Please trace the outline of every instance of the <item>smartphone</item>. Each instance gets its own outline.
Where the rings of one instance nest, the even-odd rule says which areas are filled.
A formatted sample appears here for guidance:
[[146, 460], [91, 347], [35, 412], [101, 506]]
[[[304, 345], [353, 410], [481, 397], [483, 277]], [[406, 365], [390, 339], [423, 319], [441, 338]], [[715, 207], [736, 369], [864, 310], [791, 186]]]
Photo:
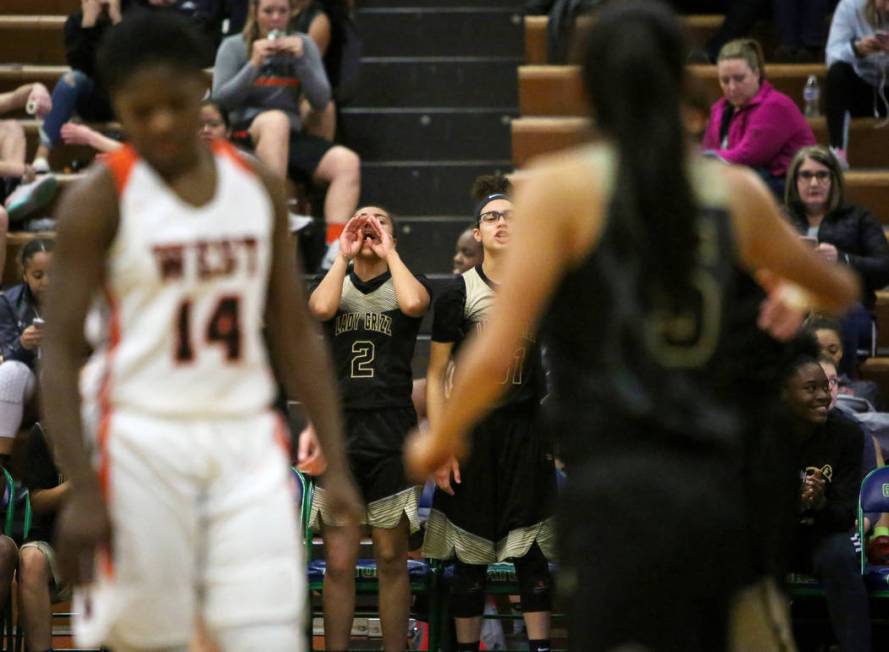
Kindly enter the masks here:
[[800, 236], [800, 240], [805, 244], [813, 249], [817, 247], [818, 243], [818, 239], [813, 237], [807, 236]]

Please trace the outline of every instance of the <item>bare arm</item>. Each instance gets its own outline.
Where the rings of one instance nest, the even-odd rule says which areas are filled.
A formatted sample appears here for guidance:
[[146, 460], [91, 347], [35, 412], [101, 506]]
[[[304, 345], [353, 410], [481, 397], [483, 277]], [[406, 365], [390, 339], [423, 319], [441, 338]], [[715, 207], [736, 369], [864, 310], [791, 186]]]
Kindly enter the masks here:
[[[548, 297], [559, 280], [571, 256], [566, 254], [577, 245], [571, 229], [571, 207], [564, 198], [568, 195], [561, 188], [556, 175], [547, 175], [527, 181], [516, 203], [516, 216], [496, 302], [484, 330], [466, 344], [456, 362], [455, 382], [446, 410], [442, 410], [430, 400], [430, 422], [434, 433], [426, 443], [427, 449], [421, 453], [423, 460], [417, 465], [416, 450], [413, 443], [407, 452], [411, 465], [424, 467], [427, 471], [439, 468], [453, 455], [459, 456], [465, 452], [465, 437], [469, 429], [494, 403], [507, 388], [501, 381], [511, 366], [515, 350], [527, 332], [533, 332]], [[596, 225], [592, 233], [594, 240], [599, 233]], [[426, 382], [434, 382], [431, 369]], [[534, 266], [526, 263], [534, 259]]]
[[31, 505], [34, 512], [39, 514], [50, 513], [58, 511], [62, 505], [70, 490], [70, 484], [66, 481], [54, 488], [31, 491], [30, 496]]
[[408, 269], [394, 248], [393, 248], [386, 259], [387, 264], [390, 271], [395, 289], [397, 301], [400, 311], [411, 317], [422, 317], [427, 312], [430, 302], [430, 296], [427, 290]]
[[303, 289], [297, 278], [299, 267], [294, 246], [288, 229], [286, 201], [283, 187], [278, 179], [270, 173], [262, 171], [262, 175], [274, 202], [275, 216], [272, 263], [269, 284], [265, 319], [270, 357], [278, 378], [284, 385], [288, 396], [298, 397], [305, 407], [309, 420], [314, 427], [328, 463], [326, 489], [336, 493], [334, 508], [354, 516], [360, 509], [356, 491], [352, 482], [345, 457], [338, 397], [329, 353], [317, 328], [307, 309]]
[[35, 84], [31, 83], [20, 86], [14, 90], [3, 93], [0, 93], [0, 114], [6, 113], [18, 109], [24, 108], [28, 98]]
[[86, 348], [83, 332], [84, 319], [93, 299], [104, 283], [105, 255], [116, 233], [118, 217], [117, 195], [110, 173], [103, 167], [95, 168], [83, 183], [77, 184], [64, 196], [59, 212], [57, 236], [53, 259], [53, 279], [47, 299], [45, 333], [42, 350], [43, 360], [42, 389], [44, 396], [53, 396], [44, 406], [47, 427], [56, 442], [59, 466], [70, 481], [74, 492], [98, 492], [97, 477], [84, 446], [81, 422], [78, 382], [83, 352]]
[[117, 195], [110, 172], [102, 166], [93, 169], [89, 176], [66, 193], [58, 212], [58, 226], [53, 261], [53, 279], [46, 302], [46, 331], [43, 342], [42, 392], [53, 399], [44, 403], [45, 421], [54, 438], [56, 462], [69, 481], [68, 495], [59, 514], [56, 534], [61, 572], [71, 582], [75, 584], [92, 581], [94, 556], [98, 545], [108, 547], [111, 542], [111, 523], [101, 493], [99, 480], [84, 444], [78, 385], [78, 376], [85, 344], [83, 332], [84, 319], [94, 296], [104, 282], [106, 254], [117, 230], [118, 218]]
[[739, 168], [726, 168], [725, 172], [728, 178], [731, 190], [733, 223], [737, 237], [741, 261], [751, 272], [766, 270], [803, 288], [818, 309], [837, 314], [851, 306], [860, 294], [858, 282], [854, 274], [844, 267], [824, 262], [812, 251], [803, 245], [798, 236], [780, 215], [776, 204], [766, 187], [751, 171]]
[[446, 393], [447, 370], [454, 344], [447, 342], [436, 342], [432, 341], [430, 349], [430, 353], [427, 371], [426, 399], [427, 403], [427, 414], [430, 426], [435, 426], [439, 421], [444, 408]]
[[328, 321], [334, 317], [341, 301], [343, 285], [348, 268], [348, 262], [343, 255], [339, 255], [318, 286], [314, 289], [309, 298], [308, 307], [313, 317], [322, 322]]
[[331, 25], [330, 20], [326, 13], [319, 13], [312, 21], [309, 27], [308, 34], [317, 46], [322, 59], [325, 56], [331, 40]]

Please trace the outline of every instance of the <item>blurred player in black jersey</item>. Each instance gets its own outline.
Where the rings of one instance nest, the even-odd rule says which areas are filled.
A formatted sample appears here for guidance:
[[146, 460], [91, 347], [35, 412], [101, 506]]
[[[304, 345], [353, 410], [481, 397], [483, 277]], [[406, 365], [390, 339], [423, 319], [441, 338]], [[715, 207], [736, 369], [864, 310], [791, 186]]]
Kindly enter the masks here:
[[[499, 275], [498, 298], [483, 332], [460, 354], [451, 398], [428, 432], [408, 442], [408, 461], [419, 476], [478, 446], [467, 434], [507, 389], [501, 380], [513, 367], [515, 349], [543, 322], [552, 380], [548, 408], [562, 454], [572, 467], [559, 510], [560, 574], [558, 587], [570, 619], [570, 649], [585, 652], [624, 649], [714, 651], [727, 648], [729, 603], [750, 576], [749, 514], [743, 475], [743, 420], [737, 395], [743, 388], [725, 355], [736, 265], [759, 278], [772, 273], [758, 317], [760, 327], [787, 338], [800, 321], [787, 318], [789, 306], [817, 305], [836, 313], [852, 305], [860, 289], [848, 270], [819, 261], [785, 224], [767, 188], [752, 171], [703, 160], [691, 153], [682, 118], [686, 52], [681, 25], [662, 3], [630, 1], [606, 5], [590, 28], [584, 56], [584, 80], [603, 141], [552, 157], [532, 171], [519, 196], [510, 247]], [[763, 643], [735, 649], [778, 650], [779, 643], [765, 627]]]
[[[331, 343], [345, 416], [346, 440], [350, 463], [366, 503], [365, 523], [371, 528], [379, 580], [379, 601], [385, 651], [404, 650], [410, 600], [407, 558], [409, 534], [419, 528], [417, 509], [420, 488], [407, 481], [401, 460], [405, 436], [418, 422], [411, 400], [412, 382], [411, 364], [420, 323], [430, 304], [430, 293], [423, 278], [414, 276], [397, 254], [393, 218], [383, 208], [370, 206], [359, 209], [346, 226], [340, 240], [340, 254], [309, 298], [309, 308], [314, 316], [325, 323], [325, 331]], [[360, 542], [354, 529], [339, 527], [326, 510], [324, 488], [318, 488], [313, 506], [312, 523], [321, 523], [327, 559], [327, 569], [324, 581], [324, 615], [327, 650], [346, 650], [352, 625], [355, 592], [354, 577]]]
[[[532, 652], [549, 649], [551, 579], [546, 558], [552, 557], [554, 545], [552, 515], [555, 484], [553, 453], [536, 420], [545, 386], [536, 338], [528, 333], [514, 346], [512, 364], [499, 380], [506, 391], [492, 413], [472, 431], [473, 450], [465, 461], [450, 460], [436, 472], [437, 489], [427, 525], [423, 552], [432, 559], [456, 559], [454, 581], [451, 588], [451, 611], [456, 620], [458, 651], [478, 650], [488, 563], [514, 560], [521, 588], [522, 609]], [[469, 338], [484, 330], [502, 272], [502, 260], [509, 245], [513, 208], [507, 180], [501, 177], [481, 177], [476, 183], [478, 201], [474, 237], [483, 247], [483, 261], [455, 278], [436, 300], [427, 384], [427, 411], [433, 429], [444, 411], [450, 359]]]

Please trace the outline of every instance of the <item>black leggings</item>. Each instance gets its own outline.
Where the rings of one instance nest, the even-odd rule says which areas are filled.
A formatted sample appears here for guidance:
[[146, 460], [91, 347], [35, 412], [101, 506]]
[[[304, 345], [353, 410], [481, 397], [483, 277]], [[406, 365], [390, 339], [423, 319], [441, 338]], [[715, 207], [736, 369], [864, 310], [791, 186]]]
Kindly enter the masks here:
[[886, 116], [886, 104], [879, 96], [877, 89], [857, 75], [850, 64], [843, 62], [836, 62], [828, 70], [825, 88], [825, 111], [829, 135], [829, 142], [832, 147], [846, 149], [847, 145], [846, 117], [847, 111], [851, 117]]
[[[522, 610], [529, 613], [545, 611], [551, 611], [552, 580], [547, 560], [536, 541], [523, 557], [512, 559], [518, 578]], [[470, 618], [482, 616], [484, 611], [485, 593], [487, 574], [487, 565], [477, 565], [467, 564], [458, 560], [455, 565], [454, 576], [451, 591], [451, 614], [458, 618]]]

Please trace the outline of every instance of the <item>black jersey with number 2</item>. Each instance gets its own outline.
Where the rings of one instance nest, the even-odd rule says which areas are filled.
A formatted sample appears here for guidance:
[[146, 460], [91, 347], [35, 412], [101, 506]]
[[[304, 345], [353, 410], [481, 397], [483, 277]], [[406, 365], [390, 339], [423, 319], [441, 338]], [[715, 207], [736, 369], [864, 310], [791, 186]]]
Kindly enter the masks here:
[[[351, 268], [344, 281], [340, 304], [335, 316], [323, 325], [333, 349], [333, 354], [343, 407], [347, 409], [361, 409], [387, 407], [405, 407], [411, 405], [412, 380], [411, 363], [421, 319], [404, 314], [398, 306], [394, 284], [389, 271], [364, 283]], [[425, 285], [425, 278], [418, 276], [418, 280]]]
[[[467, 271], [452, 281], [435, 301], [432, 340], [441, 343], [453, 343], [455, 355], [464, 341], [474, 333], [483, 330], [496, 293], [496, 285], [485, 275], [481, 265]], [[515, 406], [531, 401], [539, 401], [544, 393], [544, 381], [541, 366], [539, 349], [534, 335], [529, 333], [523, 339], [513, 356], [513, 362], [502, 382], [510, 387], [496, 407]]]

